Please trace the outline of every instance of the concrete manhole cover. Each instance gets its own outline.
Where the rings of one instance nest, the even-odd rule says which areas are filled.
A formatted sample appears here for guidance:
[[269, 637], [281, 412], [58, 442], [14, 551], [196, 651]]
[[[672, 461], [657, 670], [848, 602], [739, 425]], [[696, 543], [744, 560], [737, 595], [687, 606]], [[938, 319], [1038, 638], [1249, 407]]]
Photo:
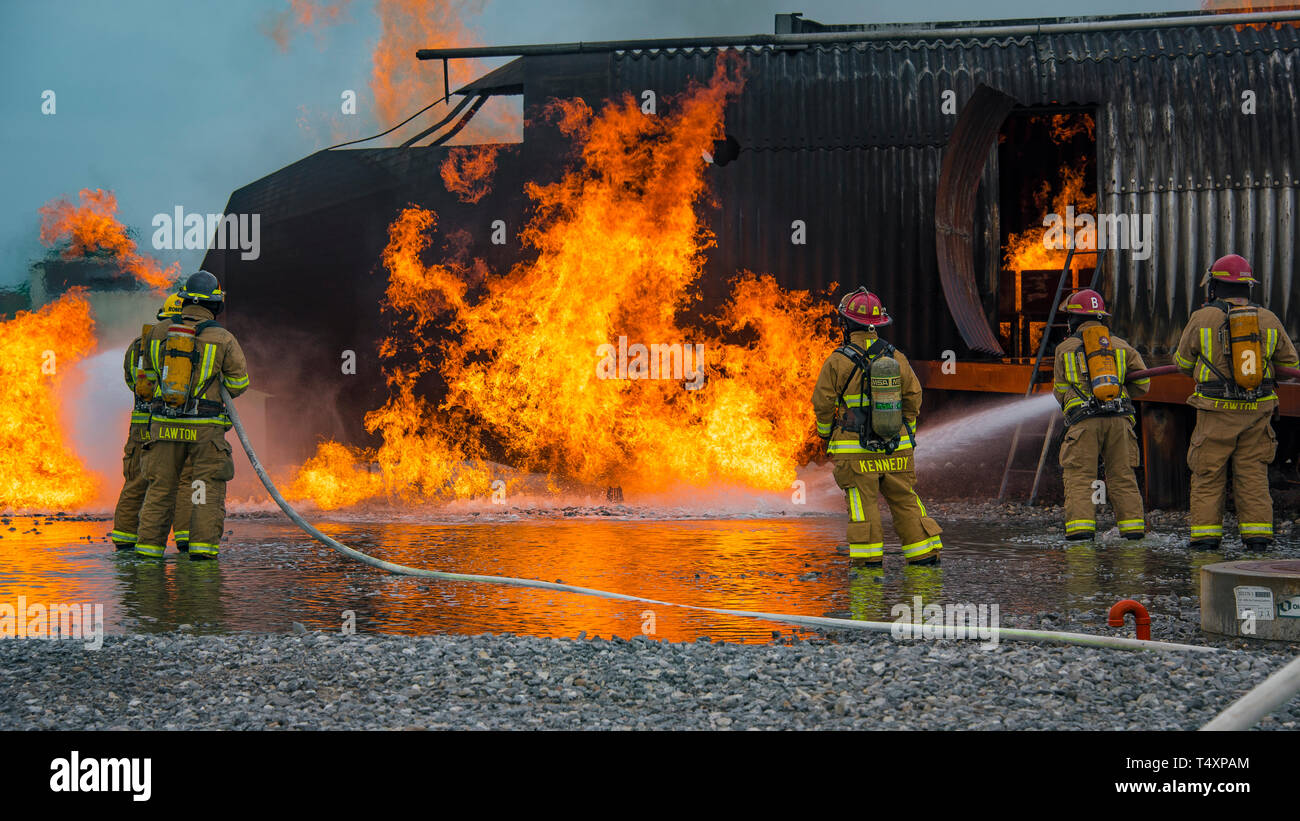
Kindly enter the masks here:
[[1239, 560], [1208, 565], [1203, 569], [1227, 572], [1244, 573], [1258, 573], [1268, 575], [1300, 576], [1300, 559], [1279, 559], [1275, 560]]
[[1214, 633], [1249, 638], [1300, 641], [1300, 560], [1290, 559], [1233, 560], [1201, 567], [1201, 629]]

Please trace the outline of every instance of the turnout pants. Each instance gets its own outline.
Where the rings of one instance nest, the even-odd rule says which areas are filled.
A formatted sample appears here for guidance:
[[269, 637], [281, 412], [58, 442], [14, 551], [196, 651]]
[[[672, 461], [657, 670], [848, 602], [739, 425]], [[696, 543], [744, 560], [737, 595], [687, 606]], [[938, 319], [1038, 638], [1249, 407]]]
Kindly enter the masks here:
[[847, 533], [851, 559], [881, 562], [884, 554], [883, 529], [877, 501], [878, 495], [884, 497], [893, 517], [893, 524], [901, 543], [905, 560], [910, 563], [926, 557], [942, 548], [940, 536], [942, 529], [936, 521], [926, 515], [925, 507], [914, 490], [915, 474], [911, 450], [887, 456], [883, 454], [842, 455], [834, 457], [834, 477], [838, 485], [846, 491], [849, 515]]
[[[135, 545], [138, 541], [139, 516], [146, 494], [148, 483], [143, 466], [144, 444], [149, 440], [150, 428], [149, 423], [132, 423], [124, 449], [123, 464], [123, 477], [124, 481], [114, 513], [114, 527], [109, 538], [118, 545]], [[185, 491], [176, 493], [174, 512], [168, 523], [169, 528], [174, 528], [174, 537], [178, 544], [187, 542], [190, 511], [190, 492]], [[180, 478], [181, 487], [188, 487], [190, 483], [191, 464], [186, 462]]]
[[1191, 540], [1219, 541], [1222, 537], [1228, 465], [1232, 467], [1233, 494], [1241, 538], [1273, 538], [1273, 508], [1268, 483], [1268, 467], [1276, 455], [1277, 439], [1270, 422], [1271, 412], [1210, 411], [1199, 409], [1186, 460], [1191, 471], [1190, 510]]
[[[1059, 459], [1062, 466], [1065, 498], [1066, 535], [1096, 534], [1096, 504], [1093, 499], [1110, 501], [1118, 527], [1122, 534], [1145, 534], [1143, 501], [1133, 471], [1140, 463], [1140, 453], [1133, 423], [1124, 416], [1086, 418], [1069, 426], [1061, 446]], [[1098, 472], [1099, 459], [1104, 462], [1105, 474], [1104, 495], [1097, 493], [1102, 487], [1094, 487]]]
[[[191, 504], [189, 522], [189, 553], [195, 556], [217, 556], [224, 527], [226, 483], [235, 476], [231, 447], [225, 439], [223, 426], [208, 424], [185, 425], [169, 419], [165, 424], [169, 430], [193, 431], [194, 440], [188, 441], [159, 437], [160, 422], [154, 422], [151, 440], [145, 445], [144, 466], [148, 487], [140, 514], [139, 539], [136, 546], [137, 553], [157, 557], [163, 556], [170, 519], [170, 509], [179, 491]], [[187, 459], [191, 461], [191, 478], [181, 485], [182, 471]]]

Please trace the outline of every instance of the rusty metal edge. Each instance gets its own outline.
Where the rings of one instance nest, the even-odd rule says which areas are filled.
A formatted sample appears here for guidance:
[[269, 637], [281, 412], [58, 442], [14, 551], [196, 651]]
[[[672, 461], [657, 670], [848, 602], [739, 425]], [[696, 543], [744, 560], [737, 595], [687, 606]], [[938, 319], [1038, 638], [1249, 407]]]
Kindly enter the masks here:
[[985, 317], [978, 288], [975, 281], [973, 235], [975, 203], [981, 176], [1004, 119], [1017, 102], [1014, 98], [981, 82], [976, 88], [959, 115], [943, 155], [935, 207], [935, 231], [936, 253], [941, 283], [952, 316], [965, 343], [973, 350], [998, 356], [1005, 355]]

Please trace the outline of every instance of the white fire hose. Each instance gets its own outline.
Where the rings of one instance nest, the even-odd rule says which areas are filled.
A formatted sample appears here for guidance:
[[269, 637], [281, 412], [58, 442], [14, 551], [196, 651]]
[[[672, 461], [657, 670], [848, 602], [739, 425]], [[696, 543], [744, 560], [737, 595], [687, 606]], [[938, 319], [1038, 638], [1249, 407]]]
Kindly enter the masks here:
[[1300, 658], [1299, 656], [1246, 694], [1201, 728], [1202, 731], [1235, 731], [1249, 729], [1266, 716], [1292, 699], [1300, 689]]
[[[900, 634], [906, 638], [943, 637], [944, 627], [880, 622], [726, 609], [675, 603], [577, 586], [522, 578], [445, 572], [404, 566], [373, 557], [349, 547], [326, 535], [302, 518], [280, 493], [258, 459], [227, 390], [222, 385], [221, 392], [229, 415], [251, 465], [268, 492], [283, 512], [304, 531], [323, 544], [357, 561], [394, 574], [446, 580], [489, 583], [560, 591], [632, 602], [637, 602], [804, 626], [833, 629], [851, 629]], [[1067, 632], [995, 627], [984, 630], [990, 639], [1007, 639], [1045, 643], [1062, 643], [1107, 648], [1213, 653], [1219, 650], [1213, 647]], [[971, 629], [964, 635], [972, 637], [976, 630]], [[960, 628], [953, 637], [963, 637]]]

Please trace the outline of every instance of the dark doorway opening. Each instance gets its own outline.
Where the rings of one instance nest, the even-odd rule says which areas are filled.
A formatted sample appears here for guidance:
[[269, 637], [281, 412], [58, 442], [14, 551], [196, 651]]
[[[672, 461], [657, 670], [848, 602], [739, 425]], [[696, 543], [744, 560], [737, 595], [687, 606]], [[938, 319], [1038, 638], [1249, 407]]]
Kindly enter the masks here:
[[[1067, 247], [1049, 248], [1043, 243], [1061, 237], [1061, 231], [1053, 232], [1043, 222], [1049, 214], [1058, 215], [1065, 232], [1069, 234], [1074, 214], [1097, 213], [1097, 152], [1094, 108], [1058, 108], [1031, 107], [1014, 109], [1004, 122], [998, 139], [999, 199], [1002, 256], [998, 282], [997, 333], [1010, 361], [1033, 361], [1044, 333], [1053, 333], [1046, 324], [1068, 254]], [[1097, 261], [1096, 251], [1076, 249], [1065, 288], [1088, 287]]]

